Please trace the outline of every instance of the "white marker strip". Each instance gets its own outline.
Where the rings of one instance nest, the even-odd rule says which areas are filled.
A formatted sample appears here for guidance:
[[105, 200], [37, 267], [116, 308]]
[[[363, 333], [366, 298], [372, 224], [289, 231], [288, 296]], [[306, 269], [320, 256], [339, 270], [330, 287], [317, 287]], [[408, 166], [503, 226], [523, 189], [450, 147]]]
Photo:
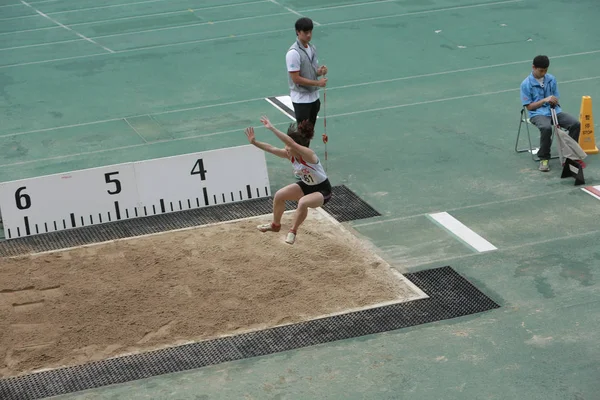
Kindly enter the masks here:
[[22, 0], [21, 1], [21, 3], [28, 7], [32, 9], [37, 13], [45, 18], [49, 19], [49, 20], [63, 28], [72, 32], [81, 38], [94, 44], [98, 46], [111, 53], [115, 53], [116, 52], [100, 44], [89, 38], [70, 28], [57, 21], [40, 11], [35, 8], [28, 3]]
[[588, 186], [590, 187], [586, 187], [582, 188], [583, 191], [600, 200], [600, 186]]
[[441, 212], [443, 213], [429, 214], [430, 217], [470, 246], [479, 252], [483, 252], [493, 250], [497, 250], [497, 248], [483, 238], [446, 212]]
[[293, 121], [296, 121], [293, 105], [291, 101], [290, 96], [278, 96], [266, 98], [264, 99], [271, 104], [289, 118]]

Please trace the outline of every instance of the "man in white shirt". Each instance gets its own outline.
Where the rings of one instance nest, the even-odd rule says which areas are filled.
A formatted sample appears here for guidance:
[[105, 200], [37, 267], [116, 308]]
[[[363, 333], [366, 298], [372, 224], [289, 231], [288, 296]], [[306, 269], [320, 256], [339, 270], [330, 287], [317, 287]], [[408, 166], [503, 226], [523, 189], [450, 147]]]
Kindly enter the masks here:
[[327, 82], [327, 78], [318, 79], [319, 76], [323, 76], [327, 74], [327, 66], [318, 66], [318, 61], [316, 49], [314, 45], [310, 44], [312, 37], [313, 23], [311, 19], [303, 17], [297, 20], [295, 24], [297, 39], [295, 43], [290, 47], [286, 55], [286, 61], [291, 100], [294, 108], [297, 123], [299, 124], [308, 119], [314, 127], [320, 108], [319, 87], [325, 87]]

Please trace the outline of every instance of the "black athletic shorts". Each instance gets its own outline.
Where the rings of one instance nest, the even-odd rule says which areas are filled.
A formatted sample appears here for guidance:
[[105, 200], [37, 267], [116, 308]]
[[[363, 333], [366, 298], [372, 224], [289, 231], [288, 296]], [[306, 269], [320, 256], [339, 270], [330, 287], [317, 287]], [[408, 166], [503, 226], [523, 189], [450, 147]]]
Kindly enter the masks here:
[[300, 186], [305, 196], [312, 193], [319, 192], [323, 195], [324, 199], [324, 205], [331, 199], [332, 194], [332, 190], [331, 185], [328, 179], [316, 185], [309, 185], [299, 179], [296, 183]]

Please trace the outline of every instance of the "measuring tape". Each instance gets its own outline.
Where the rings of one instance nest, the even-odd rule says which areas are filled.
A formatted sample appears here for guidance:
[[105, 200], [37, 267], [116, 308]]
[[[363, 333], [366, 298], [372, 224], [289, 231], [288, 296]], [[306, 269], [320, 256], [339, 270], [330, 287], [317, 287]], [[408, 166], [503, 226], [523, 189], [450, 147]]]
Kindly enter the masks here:
[[271, 196], [268, 174], [264, 152], [251, 145], [236, 147], [81, 170], [65, 173], [0, 183], [0, 207], [4, 224], [5, 237], [9, 239], [135, 218]]

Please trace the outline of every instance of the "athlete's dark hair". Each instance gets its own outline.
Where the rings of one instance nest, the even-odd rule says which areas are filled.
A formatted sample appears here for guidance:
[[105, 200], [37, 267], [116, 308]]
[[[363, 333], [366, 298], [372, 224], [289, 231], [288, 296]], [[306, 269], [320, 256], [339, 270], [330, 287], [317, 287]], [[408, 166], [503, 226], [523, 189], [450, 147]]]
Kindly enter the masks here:
[[309, 120], [305, 120], [299, 124], [291, 123], [286, 134], [298, 144], [307, 147], [309, 146], [310, 142], [314, 135], [314, 126]]

